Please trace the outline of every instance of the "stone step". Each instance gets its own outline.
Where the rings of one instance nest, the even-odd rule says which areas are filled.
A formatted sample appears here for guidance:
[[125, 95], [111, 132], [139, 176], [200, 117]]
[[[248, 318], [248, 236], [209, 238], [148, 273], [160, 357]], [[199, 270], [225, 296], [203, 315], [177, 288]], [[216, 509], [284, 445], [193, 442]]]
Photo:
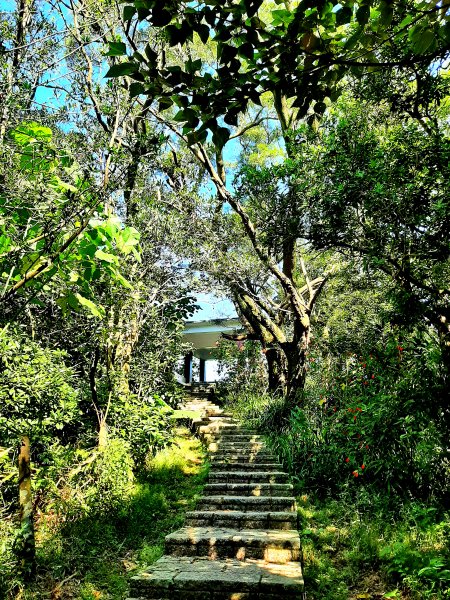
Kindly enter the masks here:
[[251, 442], [265, 442], [262, 436], [257, 434], [254, 432], [240, 428], [235, 430], [228, 428], [224, 428], [226, 429], [221, 430], [219, 434], [215, 434], [214, 432], [206, 432], [201, 434], [206, 438], [207, 437], [213, 441], [221, 441], [230, 443], [235, 442], [242, 442], [246, 443]]
[[235, 558], [239, 560], [252, 559], [263, 559], [269, 562], [280, 564], [299, 560], [300, 550], [300, 539], [297, 530], [268, 530], [250, 529], [238, 531], [234, 529], [209, 527], [185, 527], [165, 537], [165, 553], [174, 556], [207, 556], [212, 560], [227, 558]]
[[246, 441], [225, 441], [223, 439], [216, 441], [210, 441], [207, 447], [208, 451], [215, 452], [219, 450], [240, 450], [248, 452], [267, 448], [264, 443], [258, 440], [245, 442]]
[[281, 565], [258, 560], [250, 560], [242, 561], [231, 559], [213, 561], [200, 557], [194, 558], [164, 556], [139, 575], [130, 578], [130, 600], [218, 600], [274, 600], [284, 598], [299, 599], [304, 587], [300, 563], [291, 562]]
[[228, 433], [237, 434], [241, 434], [242, 428], [234, 424], [227, 424], [222, 422], [214, 423], [206, 423], [203, 421], [201, 425], [197, 426], [197, 430], [200, 435], [212, 435], [216, 434], [222, 436]]
[[288, 477], [286, 473], [280, 470], [265, 471], [261, 471], [210, 471], [208, 479], [209, 483], [271, 483], [284, 483], [288, 481]]
[[288, 483], [284, 484], [280, 483], [251, 483], [209, 483], [204, 486], [203, 491], [204, 495], [213, 495], [250, 496], [261, 497], [270, 496], [275, 497], [292, 495], [293, 485]]
[[220, 418], [229, 419], [237, 423], [239, 422], [235, 420], [231, 414], [227, 413], [221, 412], [221, 410], [218, 411], [214, 410], [207, 410], [205, 413], [207, 417], [207, 418], [212, 419]]
[[186, 526], [195, 527], [219, 527], [232, 528], [236, 530], [251, 529], [294, 530], [297, 526], [297, 513], [294, 511], [288, 511], [284, 512], [278, 511], [273, 512], [267, 511], [216, 510], [212, 511], [200, 510], [186, 512]]
[[239, 455], [247, 457], [250, 456], [261, 456], [265, 455], [273, 457], [276, 455], [265, 446], [258, 447], [253, 449], [249, 448], [246, 449], [242, 448], [227, 447], [219, 446], [216, 451], [212, 453], [214, 457], [221, 454], [226, 455]]
[[228, 425], [221, 425], [213, 423], [203, 424], [196, 428], [199, 435], [206, 436], [210, 439], [214, 438], [215, 442], [222, 438], [233, 438], [236, 436], [244, 436], [240, 439], [234, 440], [232, 439], [227, 441], [241, 441], [246, 442], [251, 441], [251, 436], [256, 435], [254, 432], [250, 432], [240, 427]]
[[206, 496], [199, 498], [196, 508], [202, 511], [227, 510], [249, 511], [280, 511], [284, 512], [296, 510], [295, 497], [278, 497], [262, 496], [258, 497], [250, 496], [226, 496]]
[[241, 453], [225, 452], [219, 452], [211, 454], [211, 463], [213, 464], [218, 461], [221, 462], [226, 462], [230, 463], [235, 462], [249, 462], [254, 464], [257, 463], [278, 463], [278, 459], [271, 454], [266, 452], [255, 454], [250, 454], [246, 455]]
[[237, 420], [232, 417], [223, 415], [219, 413], [203, 412], [203, 418], [208, 420], [212, 423], [226, 423], [230, 425], [241, 426], [241, 424]]
[[215, 461], [211, 467], [210, 472], [215, 470], [222, 471], [246, 471], [250, 470], [253, 471], [257, 467], [258, 471], [279, 471], [282, 469], [282, 465], [276, 462], [272, 463], [257, 463], [257, 465], [251, 462], [233, 462]]

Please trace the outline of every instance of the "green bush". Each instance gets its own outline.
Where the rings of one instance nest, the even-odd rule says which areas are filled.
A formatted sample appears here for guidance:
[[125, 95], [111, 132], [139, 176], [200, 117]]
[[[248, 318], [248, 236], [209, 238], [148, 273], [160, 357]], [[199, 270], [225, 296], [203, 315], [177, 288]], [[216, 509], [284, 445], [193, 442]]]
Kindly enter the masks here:
[[445, 455], [446, 436], [444, 404], [445, 390], [439, 375], [439, 357], [435, 354], [436, 343], [432, 340], [412, 334], [401, 343], [392, 333], [383, 337], [373, 351], [364, 356], [347, 353], [345, 357], [334, 358], [314, 349], [308, 356], [308, 381], [302, 402], [291, 411], [288, 421], [278, 418], [284, 401], [269, 396], [243, 393], [229, 400], [229, 405], [242, 420], [267, 432], [272, 446], [296, 479], [305, 489], [328, 492], [340, 489], [342, 485], [351, 486], [356, 490], [367, 484], [374, 484], [389, 493], [442, 500], [448, 487], [449, 463]]
[[120, 437], [128, 443], [134, 460], [136, 469], [141, 470], [145, 465], [145, 460], [148, 454], [152, 455], [169, 444], [173, 439], [173, 422], [171, 418], [173, 411], [159, 395], [143, 399], [133, 394], [129, 394], [127, 398], [113, 403], [110, 410], [109, 417], [110, 427], [116, 437]]
[[59, 487], [58, 499], [55, 498], [55, 506], [59, 511], [64, 513], [66, 519], [78, 519], [83, 515], [117, 513], [131, 497], [134, 479], [133, 470], [134, 465], [129, 444], [125, 440], [110, 438], [106, 446], [92, 450], [77, 450], [74, 455], [73, 462], [67, 469]]
[[29, 435], [33, 448], [43, 450], [57, 438], [66, 440], [73, 436], [79, 421], [79, 394], [75, 386], [75, 372], [64, 363], [68, 356], [62, 351], [44, 348], [28, 338], [18, 329], [10, 329], [6, 326], [0, 333], [0, 444], [9, 446], [17, 443], [18, 436], [22, 434]]

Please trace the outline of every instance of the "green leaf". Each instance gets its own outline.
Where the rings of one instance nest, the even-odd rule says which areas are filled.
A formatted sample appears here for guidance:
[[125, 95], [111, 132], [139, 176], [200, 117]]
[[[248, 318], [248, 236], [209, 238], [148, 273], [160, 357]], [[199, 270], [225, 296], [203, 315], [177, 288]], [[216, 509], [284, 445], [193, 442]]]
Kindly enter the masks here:
[[149, 63], [151, 64], [155, 64], [157, 60], [158, 56], [156, 52], [151, 48], [150, 44], [147, 44], [144, 51]]
[[167, 25], [171, 22], [172, 18], [171, 12], [164, 7], [164, 3], [157, 3], [152, 10], [152, 18], [151, 20], [153, 25], [157, 27], [163, 27]]
[[382, 1], [380, 5], [380, 23], [386, 27], [390, 25], [392, 20], [393, 15], [393, 11], [394, 5], [390, 2]]
[[408, 36], [412, 43], [414, 52], [417, 54], [422, 54], [432, 47], [436, 47], [436, 37], [434, 31], [428, 28], [424, 28], [422, 24], [417, 25], [410, 31]]
[[52, 138], [52, 131], [50, 128], [43, 126], [36, 122], [24, 122], [9, 133], [9, 137], [13, 139], [18, 145], [23, 146], [39, 141], [49, 143]]
[[165, 28], [165, 32], [167, 36], [170, 46], [174, 46], [178, 44], [183, 45], [186, 41], [189, 35], [189, 29], [181, 25], [169, 25]]
[[168, 109], [169, 108], [173, 105], [173, 101], [171, 98], [167, 97], [163, 97], [159, 99], [159, 111], [163, 111]]
[[238, 51], [239, 55], [250, 60], [253, 59], [254, 55], [254, 48], [252, 44], [248, 42], [247, 42], [238, 47]]
[[132, 248], [138, 245], [140, 238], [140, 234], [135, 228], [131, 227], [126, 227], [117, 234], [116, 239], [116, 243], [119, 250], [125, 254], [129, 254], [132, 250]]
[[352, 7], [344, 6], [339, 9], [336, 13], [336, 26], [340, 26], [344, 24], [350, 23], [353, 15]]
[[133, 62], [124, 62], [112, 66], [108, 71], [105, 76], [105, 78], [112, 78], [130, 75], [134, 73], [139, 71], [139, 65]]
[[129, 93], [131, 99], [145, 93], [145, 88], [143, 84], [138, 82], [134, 82], [130, 85], [129, 89]]
[[75, 296], [79, 303], [81, 305], [85, 307], [90, 311], [92, 315], [99, 318], [103, 318], [105, 314], [105, 310], [101, 305], [97, 305], [92, 301], [86, 298], [80, 294], [76, 292]]
[[119, 56], [126, 55], [126, 44], [122, 42], [108, 42], [109, 50], [106, 54], [106, 56]]
[[228, 140], [230, 136], [230, 132], [228, 128], [222, 127], [218, 127], [213, 133], [212, 141], [218, 148], [222, 148], [226, 143]]
[[128, 5], [123, 8], [123, 20], [126, 21], [130, 21], [137, 11], [135, 6]]
[[203, 44], [206, 44], [209, 38], [210, 34], [210, 28], [205, 24], [198, 24], [196, 30]]
[[366, 5], [361, 5], [358, 9], [356, 13], [356, 19], [357, 21], [360, 25], [364, 25], [368, 23], [370, 16], [370, 6]]
[[108, 253], [107, 253], [100, 249], [97, 249], [95, 253], [95, 257], [105, 262], [110, 263], [116, 264], [118, 263], [118, 259], [115, 255]]
[[356, 31], [348, 38], [344, 45], [344, 49], [350, 49], [354, 48], [357, 44], [364, 30], [360, 27], [358, 27]]
[[405, 28], [413, 20], [414, 16], [413, 14], [410, 14], [404, 18], [400, 23], [398, 27], [401, 29]]
[[119, 283], [124, 287], [128, 289], [133, 289], [133, 287], [131, 283], [124, 277], [118, 272], [115, 273], [115, 278], [118, 283]]
[[284, 9], [277, 10], [273, 10], [271, 14], [274, 19], [272, 23], [273, 26], [276, 27], [282, 24], [287, 26], [292, 22], [295, 17], [295, 13], [292, 11]]

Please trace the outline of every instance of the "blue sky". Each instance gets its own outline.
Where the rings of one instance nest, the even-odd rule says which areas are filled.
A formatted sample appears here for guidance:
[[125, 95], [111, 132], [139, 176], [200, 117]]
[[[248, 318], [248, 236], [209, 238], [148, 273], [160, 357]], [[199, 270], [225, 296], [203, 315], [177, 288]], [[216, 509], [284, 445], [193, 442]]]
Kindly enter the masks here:
[[[200, 308], [194, 315], [192, 319], [196, 321], [225, 318], [236, 318], [237, 315], [233, 303], [226, 298], [220, 298], [212, 294], [200, 293], [197, 297]], [[66, 99], [63, 91], [57, 97], [53, 90], [46, 87], [45, 84], [46, 80], [59, 77], [58, 83], [63, 86], [68, 84], [68, 80], [64, 77], [67, 72], [67, 66], [64, 60], [57, 65], [56, 71], [48, 73], [48, 76], [44, 78], [36, 93], [35, 100], [37, 105], [44, 105], [48, 109], [58, 109], [65, 105]], [[231, 140], [224, 149], [224, 158], [227, 163], [236, 163], [240, 149], [239, 140]], [[12, 0], [0, 0], [0, 15], [10, 14], [16, 11], [16, 3]], [[233, 187], [232, 177], [229, 177], [227, 183], [228, 190], [232, 191]], [[55, 14], [50, 10], [47, 15], [49, 20], [57, 18]], [[71, 129], [73, 126], [69, 123], [64, 123], [63, 129]], [[207, 191], [211, 193], [215, 193], [214, 187], [210, 184]], [[64, 23], [57, 23], [58, 29], [64, 30]], [[44, 4], [44, 10], [48, 12], [48, 6]]]
[[200, 308], [193, 316], [190, 320], [195, 321], [200, 321], [214, 319], [234, 318], [238, 317], [233, 304], [228, 298], [220, 298], [212, 294], [202, 293], [197, 295], [197, 300]]

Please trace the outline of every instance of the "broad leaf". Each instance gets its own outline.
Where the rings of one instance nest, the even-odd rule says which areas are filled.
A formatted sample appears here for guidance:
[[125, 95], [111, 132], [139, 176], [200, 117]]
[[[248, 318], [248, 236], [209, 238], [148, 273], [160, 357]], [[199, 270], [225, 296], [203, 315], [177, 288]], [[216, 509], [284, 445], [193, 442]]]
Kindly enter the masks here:
[[119, 56], [126, 55], [126, 44], [122, 42], [109, 42], [108, 45], [109, 46], [109, 50], [106, 54], [106, 56]]
[[124, 62], [112, 66], [108, 71], [105, 76], [105, 78], [113, 78], [117, 77], [130, 75], [139, 71], [139, 65], [135, 63], [131, 62]]

